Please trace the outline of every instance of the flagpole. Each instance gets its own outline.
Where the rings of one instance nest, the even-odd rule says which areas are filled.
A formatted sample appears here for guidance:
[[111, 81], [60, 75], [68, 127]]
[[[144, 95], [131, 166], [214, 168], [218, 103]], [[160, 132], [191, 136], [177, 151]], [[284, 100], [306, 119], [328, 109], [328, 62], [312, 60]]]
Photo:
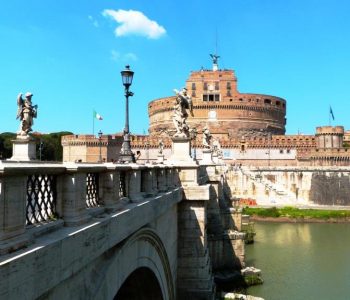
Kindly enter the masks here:
[[92, 126], [93, 136], [94, 134], [94, 127], [95, 117], [95, 113], [93, 110], [93, 128]]

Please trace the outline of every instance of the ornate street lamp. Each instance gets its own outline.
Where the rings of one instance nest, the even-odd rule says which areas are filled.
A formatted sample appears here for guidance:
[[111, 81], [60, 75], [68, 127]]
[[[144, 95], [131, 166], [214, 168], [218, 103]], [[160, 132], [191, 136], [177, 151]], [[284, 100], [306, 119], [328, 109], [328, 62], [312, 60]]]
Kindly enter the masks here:
[[197, 136], [198, 132], [197, 134], [197, 130], [198, 129], [194, 128], [192, 129], [191, 129], [190, 133], [190, 137], [193, 141], [193, 159], [196, 160], [196, 140]]
[[150, 145], [149, 141], [147, 141], [146, 146], [146, 163], [147, 163], [151, 162], [149, 160], [149, 153]]
[[125, 68], [125, 70], [121, 71], [122, 81], [125, 88], [126, 107], [125, 122], [124, 134], [124, 138], [122, 146], [119, 157], [119, 162], [122, 163], [135, 163], [135, 158], [133, 153], [131, 150], [130, 138], [129, 127], [129, 97], [133, 96], [133, 92], [129, 91], [129, 89], [132, 83], [133, 77], [134, 72], [130, 70], [130, 66], [128, 64]]
[[101, 130], [100, 129], [98, 133], [99, 145], [99, 161], [97, 161], [101, 163], [102, 161], [102, 156], [101, 151], [102, 141], [101, 143], [102, 136], [103, 134]]
[[42, 158], [42, 152], [44, 144], [40, 138], [39, 149], [39, 159], [41, 162]]

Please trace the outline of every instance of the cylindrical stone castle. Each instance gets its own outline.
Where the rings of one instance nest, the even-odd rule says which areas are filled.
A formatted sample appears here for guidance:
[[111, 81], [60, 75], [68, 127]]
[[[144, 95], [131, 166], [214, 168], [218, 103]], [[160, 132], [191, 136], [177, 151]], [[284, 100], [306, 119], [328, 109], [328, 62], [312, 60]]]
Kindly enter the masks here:
[[[235, 137], [239, 138], [243, 136], [248, 137], [267, 135], [268, 133], [281, 135], [285, 133], [286, 115], [286, 101], [278, 97], [259, 94], [255, 94], [239, 93], [237, 89], [237, 79], [233, 70], [221, 70], [214, 68], [211, 70], [192, 71], [186, 83], [186, 87], [188, 92], [192, 99], [194, 116], [189, 116], [187, 122], [190, 128], [196, 128], [197, 132], [201, 133], [204, 127], [208, 126], [212, 134], [220, 139]], [[150, 122], [149, 131], [151, 135], [159, 135], [163, 132], [168, 132], [174, 129], [172, 121], [173, 112], [173, 108], [175, 101], [175, 96], [171, 96], [151, 101], [148, 106]]]

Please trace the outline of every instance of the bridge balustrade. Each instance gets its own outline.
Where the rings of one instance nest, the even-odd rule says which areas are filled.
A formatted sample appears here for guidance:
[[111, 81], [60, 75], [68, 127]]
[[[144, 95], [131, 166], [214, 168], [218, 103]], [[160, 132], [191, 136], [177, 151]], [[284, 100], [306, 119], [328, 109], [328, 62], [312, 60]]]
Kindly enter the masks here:
[[155, 195], [160, 192], [164, 192], [179, 185], [179, 181], [176, 179], [177, 169], [173, 167], [156, 165], [152, 166], [107, 164], [101, 165], [75, 163], [59, 164], [21, 163], [7, 162], [0, 162], [0, 254], [11, 252], [26, 245], [33, 237], [46, 232], [47, 228], [53, 228], [63, 226], [76, 226], [86, 223], [93, 217], [101, 213], [109, 213], [115, 211], [130, 202], [138, 202], [147, 197]]
[[86, 180], [86, 204], [88, 208], [96, 207], [99, 206], [100, 202], [99, 197], [99, 173], [87, 173]]
[[32, 174], [27, 177], [26, 196], [26, 225], [34, 224], [47, 221], [56, 217], [57, 214], [56, 207], [57, 196], [56, 187], [57, 176], [52, 174]]

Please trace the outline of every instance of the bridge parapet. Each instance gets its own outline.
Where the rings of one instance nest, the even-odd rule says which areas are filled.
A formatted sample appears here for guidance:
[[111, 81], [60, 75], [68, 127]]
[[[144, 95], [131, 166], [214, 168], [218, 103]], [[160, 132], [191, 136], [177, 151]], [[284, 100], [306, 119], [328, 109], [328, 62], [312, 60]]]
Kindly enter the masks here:
[[174, 167], [161, 165], [122, 165], [109, 163], [103, 164], [93, 164], [71, 163], [64, 164], [54, 163], [49, 164], [35, 163], [23, 163], [1, 162], [0, 170], [0, 254], [8, 253], [24, 247], [30, 243], [34, 236], [57, 227], [66, 226], [78, 226], [88, 222], [94, 216], [119, 210], [128, 203], [139, 202], [150, 196], [165, 192], [180, 185], [178, 178], [178, 169]]

